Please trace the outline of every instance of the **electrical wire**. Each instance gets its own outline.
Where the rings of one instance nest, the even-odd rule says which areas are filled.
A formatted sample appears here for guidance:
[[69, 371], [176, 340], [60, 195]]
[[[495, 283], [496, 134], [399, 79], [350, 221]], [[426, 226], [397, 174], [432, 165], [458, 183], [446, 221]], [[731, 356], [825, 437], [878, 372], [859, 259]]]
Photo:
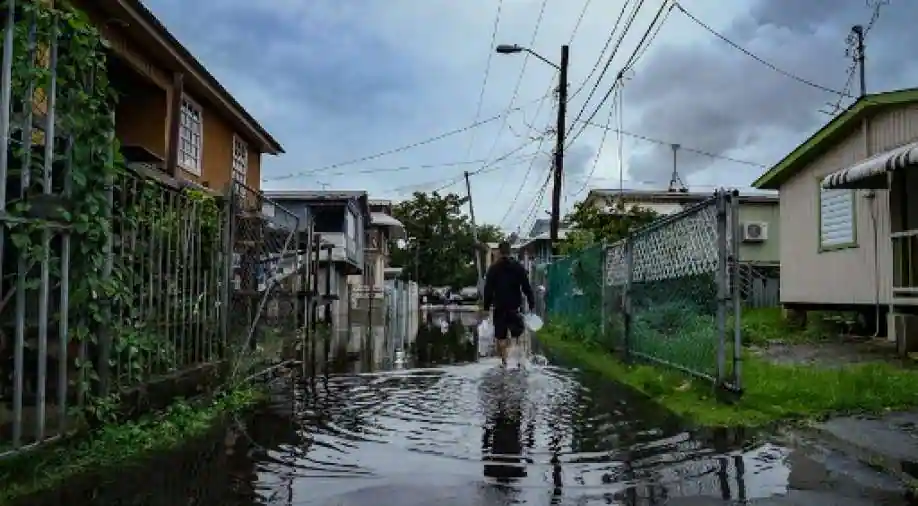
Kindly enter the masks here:
[[[480, 118], [491, 67], [497, 35], [500, 23], [503, 4], [503, 0], [498, 0], [497, 3], [495, 18], [493, 24], [486, 65], [482, 82], [476, 107], [475, 117], [473, 123], [478, 121]], [[469, 143], [466, 152], [466, 158], [470, 157], [478, 131], [477, 129], [471, 130]]]
[[[590, 115], [584, 122], [583, 127], [568, 140], [565, 149], [569, 148], [585, 130], [587, 126], [595, 117], [609, 98], [621, 84], [625, 72], [634, 64], [636, 56], [644, 46], [659, 21], [669, 3], [669, 0], [664, 0], [651, 22], [648, 26], [634, 50], [627, 60], [625, 65], [617, 75], [617, 79], [607, 91]], [[572, 125], [580, 120], [580, 114], [572, 123]]]
[[[643, 5], [644, 0], [639, 0], [632, 10], [618, 38], [612, 51], [609, 55], [603, 68], [583, 104], [572, 123], [575, 123], [582, 118], [585, 112], [609, 68], [621, 45]], [[661, 10], [666, 4], [669, 0], [664, 0]], [[595, 116], [595, 112], [589, 119], [592, 120]], [[603, 100], [598, 107], [602, 106]], [[605, 99], [607, 99], [609, 94], [606, 95]]]
[[[769, 166], [761, 163], [749, 161], [717, 154], [703, 150], [686, 146], [680, 143], [680, 151], [684, 151], [693, 153], [711, 158], [759, 168], [768, 168]], [[611, 131], [621, 133], [622, 135], [661, 145], [672, 145], [672, 142], [661, 140], [632, 132], [619, 129], [611, 129]], [[593, 122], [580, 121], [589, 126], [604, 129], [610, 128], [604, 125]]]
[[[508, 105], [507, 110], [512, 109], [518, 97], [519, 93], [527, 67], [530, 55], [527, 51], [523, 56], [523, 62], [513, 91]], [[548, 0], [542, 0], [540, 10], [530, 40], [528, 47], [532, 47], [534, 44], [541, 26]], [[503, 119], [497, 132], [494, 136], [494, 142], [484, 158], [490, 158], [496, 148], [507, 125], [507, 120], [509, 115], [504, 115]], [[548, 98], [543, 96], [543, 100]]]
[[552, 171], [550, 167], [546, 174], [546, 178], [540, 187], [537, 191], [535, 196], [530, 205], [526, 216], [517, 228], [517, 232], [521, 235], [523, 229], [528, 227], [532, 219], [534, 218], [542, 204], [549, 184], [551, 180]]
[[[613, 105], [609, 109], [609, 113], [602, 131], [600, 142], [593, 160], [591, 168], [580, 189], [573, 193], [569, 194], [569, 197], [575, 197], [584, 191], [587, 187], [598, 166], [599, 160], [602, 156], [607, 136], [610, 131], [616, 131], [620, 129], [610, 127], [612, 121], [621, 105], [613, 99]], [[620, 90], [615, 97], [621, 97]]]
[[265, 181], [272, 181], [283, 180], [322, 172], [373, 160], [407, 151], [451, 137], [493, 122], [523, 109], [528, 106], [545, 99], [547, 97], [540, 97], [513, 108], [485, 119], [477, 121], [469, 125], [442, 133], [426, 139], [384, 151], [324, 166], [319, 168], [306, 170], [275, 177], [263, 179]]
[[780, 68], [755, 54], [731, 40], [702, 21], [690, 12], [680, 3], [674, 0], [675, 5], [683, 14], [702, 28], [740, 52], [753, 59], [774, 71], [800, 83], [825, 92], [847, 97], [856, 98], [842, 91], [837, 90], [821, 85]]
[[[423, 170], [437, 168], [443, 168], [474, 165], [479, 165], [488, 161], [484, 159], [471, 160], [428, 164], [375, 168], [326, 173], [322, 173], [321, 176], [328, 177], [360, 175], [401, 172], [412, 170]], [[518, 161], [528, 161], [534, 156], [530, 154], [518, 156]], [[312, 174], [304, 174], [304, 176], [308, 176]]]
[[[479, 168], [469, 172], [470, 176], [489, 173], [504, 168], [522, 163], [529, 160], [529, 156], [538, 156], [538, 154], [529, 155], [518, 157], [517, 161], [509, 165], [499, 165], [500, 163], [512, 158], [525, 148], [542, 140], [542, 138], [535, 138], [524, 143], [503, 155], [492, 160]], [[441, 178], [436, 180], [397, 187], [387, 190], [387, 192], [399, 192], [408, 189], [426, 187], [442, 184], [438, 189], [432, 191], [439, 191], [455, 184], [464, 179], [464, 174], [447, 178]]]
[[586, 78], [577, 89], [570, 94], [569, 99], [572, 99], [584, 89], [586, 85], [591, 79], [602, 63], [605, 54], [612, 42], [617, 31], [621, 21], [624, 16], [628, 6], [631, 0], [625, 0], [613, 26], [604, 44], [600, 53], [591, 70], [588, 74]]
[[[505, 222], [515, 207], [528, 181], [529, 176], [532, 172], [539, 157], [532, 158], [532, 159], [523, 177], [519, 186], [506, 211], [498, 223], [498, 226], [502, 226]], [[546, 137], [543, 136], [536, 149], [540, 151]], [[502, 195], [502, 191], [498, 191], [498, 195]]]

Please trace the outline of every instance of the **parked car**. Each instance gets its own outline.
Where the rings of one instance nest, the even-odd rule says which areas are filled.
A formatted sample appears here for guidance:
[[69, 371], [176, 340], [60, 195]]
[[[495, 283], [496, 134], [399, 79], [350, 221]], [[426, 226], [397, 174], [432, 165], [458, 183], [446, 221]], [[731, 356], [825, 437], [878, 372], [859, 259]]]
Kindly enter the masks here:
[[479, 298], [479, 293], [477, 287], [472, 286], [463, 288], [458, 292], [464, 302], [476, 302]]

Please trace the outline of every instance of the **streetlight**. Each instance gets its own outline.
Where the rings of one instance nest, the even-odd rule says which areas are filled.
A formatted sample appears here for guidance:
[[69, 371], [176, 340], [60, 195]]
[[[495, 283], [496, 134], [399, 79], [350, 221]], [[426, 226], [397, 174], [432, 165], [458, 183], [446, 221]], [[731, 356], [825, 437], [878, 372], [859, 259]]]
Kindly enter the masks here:
[[496, 52], [500, 54], [514, 54], [524, 52], [555, 68], [559, 71], [559, 83], [556, 144], [554, 156], [554, 165], [550, 230], [550, 237], [553, 253], [558, 255], [558, 238], [560, 219], [561, 192], [563, 176], [563, 164], [566, 123], [566, 111], [568, 80], [569, 46], [561, 45], [561, 55], [560, 64], [555, 63], [542, 56], [529, 48], [517, 45], [502, 44], [495, 47]]

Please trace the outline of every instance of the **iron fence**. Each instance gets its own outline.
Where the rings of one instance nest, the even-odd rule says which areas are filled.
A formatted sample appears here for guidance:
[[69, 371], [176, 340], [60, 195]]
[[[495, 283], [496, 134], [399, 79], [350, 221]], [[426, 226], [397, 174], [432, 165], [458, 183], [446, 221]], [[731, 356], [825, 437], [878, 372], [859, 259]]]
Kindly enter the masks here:
[[207, 371], [225, 372], [227, 363], [238, 369], [242, 352], [283, 341], [275, 337], [293, 337], [306, 325], [308, 292], [311, 272], [312, 226], [251, 188], [236, 182], [223, 194], [128, 165], [117, 148], [115, 106], [108, 80], [107, 53], [99, 36], [77, 19], [83, 15], [61, 2], [9, 1], [0, 6], [4, 23], [0, 72], [0, 380], [0, 457], [16, 454], [86, 426], [88, 421], [107, 422], [121, 412], [149, 408], [149, 385]]
[[739, 325], [741, 302], [738, 296], [739, 278], [737, 274], [738, 243], [732, 223], [737, 223], [737, 199], [729, 192], [719, 191], [712, 197], [677, 214], [666, 216], [609, 246], [595, 245], [551, 264], [548, 268], [546, 311], [550, 320], [574, 327], [587, 342], [637, 358], [666, 365], [732, 388], [740, 386]]

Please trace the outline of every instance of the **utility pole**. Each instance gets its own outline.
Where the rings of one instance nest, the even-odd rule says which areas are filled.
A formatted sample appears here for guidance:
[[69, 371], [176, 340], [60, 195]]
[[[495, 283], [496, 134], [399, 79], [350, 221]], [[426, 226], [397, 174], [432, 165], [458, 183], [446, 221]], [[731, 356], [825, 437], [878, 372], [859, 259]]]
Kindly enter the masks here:
[[854, 42], [855, 50], [854, 59], [857, 64], [859, 73], [860, 91], [859, 97], [863, 97], [867, 94], [866, 87], [865, 51], [865, 44], [864, 40], [865, 32], [863, 25], [854, 25], [851, 30], [854, 37]]
[[480, 253], [476, 222], [475, 219], [474, 208], [470, 183], [470, 173], [465, 170], [464, 175], [467, 192], [467, 197], [469, 205], [469, 210], [471, 222], [471, 227], [474, 245], [474, 256], [475, 260], [477, 277], [476, 284], [477, 288], [480, 294], [483, 289], [482, 284], [483, 276], [483, 267]]
[[561, 49], [561, 58], [559, 69], [558, 107], [556, 133], [556, 146], [554, 156], [554, 166], [550, 231], [550, 238], [553, 256], [559, 254], [558, 238], [560, 225], [560, 211], [561, 203], [564, 159], [568, 81], [569, 45], [563, 45]]
[[677, 162], [678, 158], [677, 155], [681, 145], [679, 144], [671, 144], [673, 155], [673, 166], [668, 191], [673, 192], [686, 192], [687, 190], [679, 175]]

